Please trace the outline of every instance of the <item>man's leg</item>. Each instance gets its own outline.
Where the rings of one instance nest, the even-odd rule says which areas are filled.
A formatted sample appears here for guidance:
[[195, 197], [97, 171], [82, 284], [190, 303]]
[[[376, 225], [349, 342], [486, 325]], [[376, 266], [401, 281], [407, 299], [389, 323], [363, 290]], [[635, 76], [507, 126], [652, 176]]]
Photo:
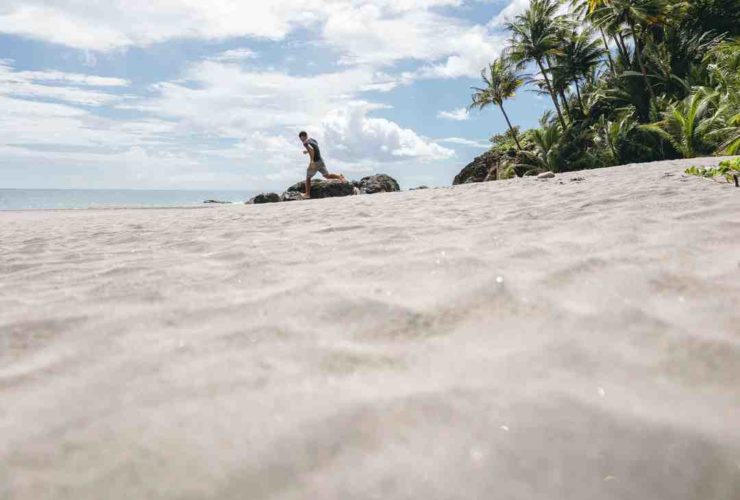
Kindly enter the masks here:
[[347, 179], [343, 175], [339, 174], [333, 174], [329, 172], [325, 165], [323, 161], [318, 164], [318, 170], [322, 175], [325, 179], [335, 180], [339, 180], [343, 182], [347, 182]]
[[315, 163], [311, 163], [307, 169], [306, 178], [304, 198], [310, 198], [311, 192], [311, 180], [316, 174], [319, 170], [317, 165]]

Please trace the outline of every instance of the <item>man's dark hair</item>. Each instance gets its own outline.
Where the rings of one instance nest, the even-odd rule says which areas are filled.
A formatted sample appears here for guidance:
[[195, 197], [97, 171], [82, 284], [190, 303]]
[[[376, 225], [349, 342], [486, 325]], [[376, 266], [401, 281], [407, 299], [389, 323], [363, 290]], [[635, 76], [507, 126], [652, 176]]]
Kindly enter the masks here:
[[304, 139], [302, 138], [307, 138], [308, 136], [307, 132], [303, 131], [302, 130], [299, 134], [299, 138]]

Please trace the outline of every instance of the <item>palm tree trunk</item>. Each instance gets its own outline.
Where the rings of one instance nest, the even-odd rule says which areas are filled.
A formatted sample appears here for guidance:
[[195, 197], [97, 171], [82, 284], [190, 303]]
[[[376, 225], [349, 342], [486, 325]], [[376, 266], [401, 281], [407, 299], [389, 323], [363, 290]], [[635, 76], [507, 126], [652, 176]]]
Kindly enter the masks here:
[[577, 77], [574, 81], [575, 86], [578, 100], [582, 112], [585, 116], [585, 108], [578, 82], [578, 81]]
[[[558, 89], [557, 92], [561, 99], [563, 108], [568, 117], [570, 122], [573, 123], [573, 117], [565, 95], [563, 89]], [[552, 74], [552, 64], [549, 57], [546, 57], [545, 60], [547, 66], [547, 70]]]
[[621, 33], [618, 32], [615, 39], [621, 51], [627, 65], [631, 65], [631, 61], [629, 56], [629, 52], [627, 49], [626, 44], [623, 37]]
[[653, 88], [649, 81], [648, 76], [647, 70], [642, 57], [642, 50], [641, 46], [640, 41], [637, 36], [634, 22], [631, 19], [629, 22], [630, 28], [632, 35], [633, 41], [635, 45], [635, 52], [638, 63], [640, 67], [644, 82], [649, 93], [651, 101], [651, 105], [656, 102], [656, 97]]
[[601, 26], [599, 29], [606, 52], [610, 68], [613, 75], [616, 76], [616, 71], [610, 48], [607, 40], [606, 35]]
[[522, 147], [519, 141], [515, 130], [504, 108], [503, 104], [499, 104], [499, 106], [504, 116], [509, 128], [512, 135], [519, 151], [522, 151]]
[[574, 119], [564, 91], [561, 88], [558, 92], [562, 101], [563, 107], [570, 122], [571, 123], [573, 123]]
[[557, 114], [560, 122], [564, 130], [566, 128], [566, 124], [564, 119], [562, 113], [557, 97], [554, 91], [544, 68], [541, 59], [536, 60], [538, 66], [545, 81], [546, 85], [556, 109]]

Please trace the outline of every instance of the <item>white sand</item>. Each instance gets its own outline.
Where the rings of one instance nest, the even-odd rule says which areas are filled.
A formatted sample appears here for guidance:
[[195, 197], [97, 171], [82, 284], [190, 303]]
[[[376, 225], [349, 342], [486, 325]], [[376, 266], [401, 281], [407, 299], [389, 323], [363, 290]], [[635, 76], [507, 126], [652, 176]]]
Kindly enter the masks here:
[[687, 163], [668, 162], [564, 175], [549, 181], [528, 179], [444, 189], [263, 206], [232, 206], [197, 209], [61, 211], [0, 213], [0, 499], [308, 499], [735, 500], [740, 498], [740, 189], [681, 174]]

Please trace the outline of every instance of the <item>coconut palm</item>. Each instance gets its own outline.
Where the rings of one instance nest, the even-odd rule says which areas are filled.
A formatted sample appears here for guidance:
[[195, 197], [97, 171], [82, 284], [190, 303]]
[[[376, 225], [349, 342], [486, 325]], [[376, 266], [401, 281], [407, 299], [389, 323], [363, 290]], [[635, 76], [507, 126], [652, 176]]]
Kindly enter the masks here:
[[529, 7], [523, 14], [517, 16], [507, 27], [512, 32], [511, 45], [508, 52], [508, 57], [517, 64], [521, 66], [533, 61], [537, 66], [555, 107], [561, 126], [566, 126], [556, 92], [545, 67], [548, 59], [559, 53], [561, 17], [556, 14], [560, 3], [553, 0], [531, 0]]
[[[600, 13], [598, 22], [603, 26], [607, 26], [614, 30], [618, 30], [620, 26], [627, 26], [629, 34], [633, 41], [635, 56], [641, 71], [642, 77], [653, 104], [656, 100], [656, 96], [649, 78], [643, 55], [643, 46], [647, 43], [648, 31], [650, 27], [663, 22], [663, 17], [667, 7], [665, 0], [591, 0], [593, 9]], [[623, 50], [627, 49], [622, 40]]]
[[668, 110], [663, 113], [663, 120], [652, 124], [642, 126], [643, 129], [653, 132], [670, 142], [677, 151], [685, 158], [693, 158], [700, 154], [711, 154], [714, 148], [710, 143], [711, 139], [727, 132], [726, 124], [723, 120], [723, 110], [717, 106], [716, 100], [717, 94], [703, 89], [699, 89], [684, 100], [670, 106]]
[[713, 48], [705, 57], [705, 62], [708, 66], [709, 82], [718, 94], [718, 99], [721, 104], [720, 111], [726, 123], [723, 140], [718, 150], [721, 154], [735, 155], [740, 153], [740, 94], [738, 90], [740, 86], [740, 40], [725, 42]]
[[[544, 170], [563, 171], [674, 158], [679, 154], [688, 157], [704, 154], [739, 154], [740, 150], [740, 43], [736, 37], [740, 32], [736, 0], [527, 0], [528, 8], [509, 24], [511, 46], [503, 50], [513, 69], [524, 72], [528, 68], [530, 90], [549, 95], [553, 104], [538, 128], [518, 133], [502, 109], [509, 125], [505, 140], [493, 142], [492, 150], [502, 154], [510, 152], [516, 136], [518, 151], [513, 169], [518, 175]], [[491, 67], [487, 69], [484, 89], [476, 89], [474, 107], [496, 103], [488, 86], [495, 84]], [[571, 5], [569, 11], [560, 10], [563, 4]]]
[[[593, 14], [594, 11], [591, 7], [592, 0], [570, 0], [571, 7], [575, 16], [585, 25], [595, 25]], [[597, 27], [603, 44], [603, 52], [607, 57], [607, 59], [611, 73], [616, 76], [616, 68], [609, 45], [606, 34], [603, 28]], [[589, 27], [588, 29], [593, 29]]]
[[573, 30], [566, 36], [561, 48], [561, 53], [556, 58], [557, 68], [575, 87], [578, 101], [582, 111], [584, 110], [584, 103], [580, 87], [580, 83], [590, 75], [596, 67], [600, 65], [605, 51], [594, 37], [595, 33], [592, 29], [587, 28], [580, 32]]
[[494, 105], [498, 106], [503, 114], [509, 129], [518, 148], [521, 152], [522, 148], [517, 136], [516, 130], [513, 126], [504, 107], [504, 101], [514, 97], [517, 91], [525, 82], [506, 58], [502, 57], [493, 61], [487, 68], [482, 71], [481, 76], [485, 84], [484, 88], [473, 87], [474, 92], [471, 107], [481, 110], [490, 105]]
[[522, 162], [516, 166], [528, 174], [546, 171], [551, 171], [556, 172], [560, 170], [558, 162], [558, 154], [559, 144], [563, 135], [563, 130], [558, 122], [551, 123], [546, 114], [541, 121], [541, 128], [532, 131], [531, 139], [535, 147], [534, 152], [526, 151], [522, 152]]

